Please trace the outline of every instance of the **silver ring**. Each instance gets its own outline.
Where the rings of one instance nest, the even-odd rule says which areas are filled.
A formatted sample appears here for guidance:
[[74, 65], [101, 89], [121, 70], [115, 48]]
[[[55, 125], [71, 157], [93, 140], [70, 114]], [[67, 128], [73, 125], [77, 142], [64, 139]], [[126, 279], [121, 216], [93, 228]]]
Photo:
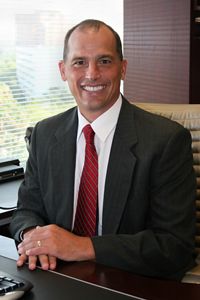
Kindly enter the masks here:
[[39, 239], [37, 242], [37, 246], [40, 247], [41, 247], [41, 241]]

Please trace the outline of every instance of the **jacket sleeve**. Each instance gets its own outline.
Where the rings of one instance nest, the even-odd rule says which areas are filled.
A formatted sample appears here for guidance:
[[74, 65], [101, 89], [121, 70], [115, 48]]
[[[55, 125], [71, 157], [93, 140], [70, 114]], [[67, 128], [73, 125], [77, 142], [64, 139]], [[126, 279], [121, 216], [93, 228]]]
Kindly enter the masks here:
[[29, 158], [26, 166], [25, 177], [19, 189], [18, 195], [18, 199], [17, 210], [14, 212], [10, 226], [10, 231], [15, 240], [18, 241], [20, 240], [20, 233], [27, 228], [32, 227], [45, 225], [46, 216], [40, 189], [38, 170], [37, 165], [36, 142], [36, 137], [37, 125], [33, 131], [32, 138], [32, 142], [31, 142]]

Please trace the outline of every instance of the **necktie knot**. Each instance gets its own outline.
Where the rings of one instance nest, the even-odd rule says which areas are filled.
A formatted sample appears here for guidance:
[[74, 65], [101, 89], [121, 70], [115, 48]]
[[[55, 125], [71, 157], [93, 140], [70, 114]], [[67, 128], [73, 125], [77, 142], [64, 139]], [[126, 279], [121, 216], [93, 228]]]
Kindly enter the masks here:
[[86, 125], [83, 129], [83, 131], [85, 138], [86, 144], [89, 144], [94, 145], [94, 134], [95, 134], [90, 124]]

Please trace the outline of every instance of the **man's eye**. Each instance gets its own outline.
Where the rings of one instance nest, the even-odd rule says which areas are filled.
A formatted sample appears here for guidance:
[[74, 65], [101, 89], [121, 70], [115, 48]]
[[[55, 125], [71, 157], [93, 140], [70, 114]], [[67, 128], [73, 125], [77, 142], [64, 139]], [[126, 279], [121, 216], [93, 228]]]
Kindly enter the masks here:
[[107, 58], [104, 58], [100, 60], [100, 63], [103, 64], [110, 64], [111, 62], [111, 60]]
[[85, 65], [85, 61], [83, 60], [78, 60], [74, 62], [73, 65], [76, 66], [81, 66]]

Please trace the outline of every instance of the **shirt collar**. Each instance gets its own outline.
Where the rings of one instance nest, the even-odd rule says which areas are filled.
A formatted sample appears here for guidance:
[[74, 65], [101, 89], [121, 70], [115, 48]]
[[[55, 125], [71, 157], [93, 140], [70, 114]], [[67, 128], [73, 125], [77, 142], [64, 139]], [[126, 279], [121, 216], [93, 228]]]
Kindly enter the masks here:
[[[112, 107], [101, 115], [95, 120], [91, 123], [91, 127], [92, 127], [95, 133], [102, 142], [105, 142], [106, 139], [114, 128], [116, 126], [121, 107], [122, 103], [122, 98], [120, 93], [118, 100], [112, 105]], [[83, 129], [85, 125], [89, 124], [89, 123], [83, 116], [80, 112], [79, 107], [78, 110], [78, 120], [79, 122], [77, 136], [77, 141], [80, 137]]]

